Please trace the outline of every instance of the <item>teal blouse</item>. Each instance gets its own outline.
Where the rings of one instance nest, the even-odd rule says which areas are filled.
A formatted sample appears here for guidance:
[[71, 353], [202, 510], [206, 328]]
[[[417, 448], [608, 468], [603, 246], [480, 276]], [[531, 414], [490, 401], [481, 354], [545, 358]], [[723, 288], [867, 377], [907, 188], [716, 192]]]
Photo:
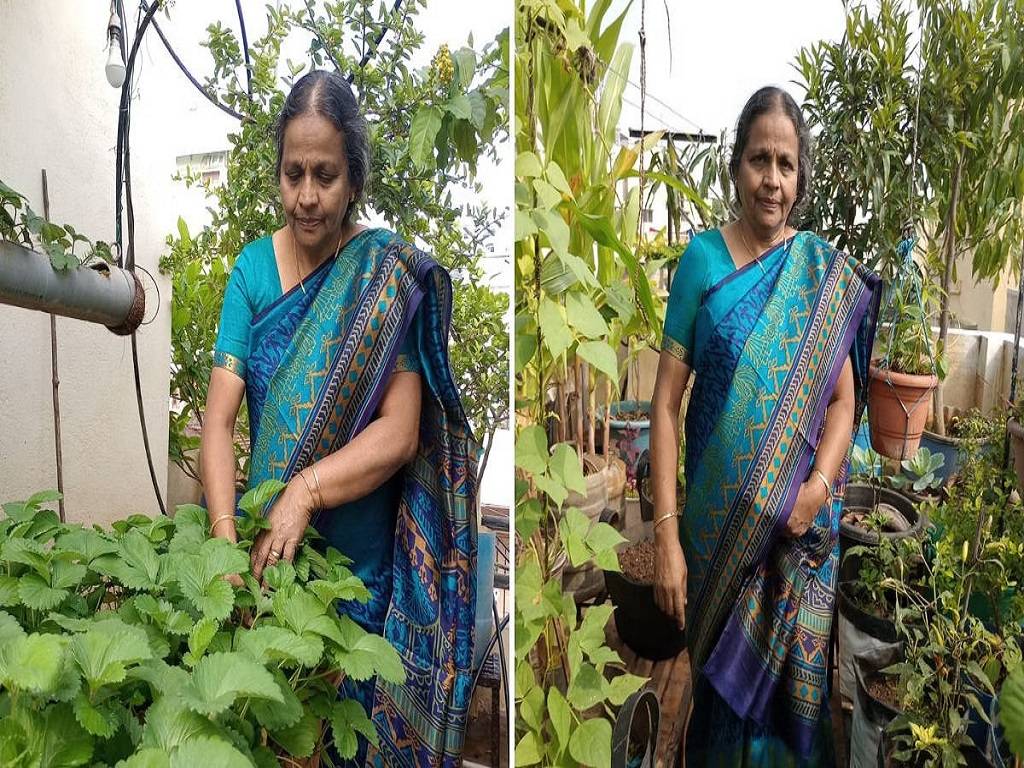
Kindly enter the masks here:
[[[285, 294], [282, 290], [271, 237], [267, 236], [248, 244], [238, 257], [228, 280], [214, 353], [214, 366], [225, 368], [245, 380], [250, 352], [258, 348], [267, 331], [287, 313], [291, 303], [301, 297], [302, 287], [296, 286]], [[375, 601], [385, 601], [390, 594], [392, 551], [394, 543], [397, 508], [401, 495], [403, 471], [399, 471], [381, 486], [364, 497], [321, 513], [316, 522], [318, 531], [328, 543], [353, 560], [352, 570], [374, 594]], [[418, 312], [400, 349], [395, 370], [422, 373], [422, 363], [417, 341], [420, 337], [420, 317]], [[357, 234], [343, 249], [337, 258], [352, 266], [351, 279], [356, 280], [355, 259], [346, 259], [346, 250], [360, 248], [365, 238], [389, 237], [387, 230], [371, 229]], [[327, 268], [329, 261], [317, 269]], [[381, 628], [367, 627], [375, 632]]]

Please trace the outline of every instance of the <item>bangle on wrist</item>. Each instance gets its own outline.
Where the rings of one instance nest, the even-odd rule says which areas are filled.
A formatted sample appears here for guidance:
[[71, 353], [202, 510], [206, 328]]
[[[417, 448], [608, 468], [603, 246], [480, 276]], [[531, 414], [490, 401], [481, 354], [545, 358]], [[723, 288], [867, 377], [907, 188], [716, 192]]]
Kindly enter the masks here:
[[217, 524], [224, 520], [234, 518], [234, 512], [222, 514], [213, 519], [210, 523], [210, 532], [212, 533], [215, 529]]
[[680, 516], [680, 512], [671, 512], [665, 514], [658, 518], [654, 521], [652, 530], [656, 530], [661, 524], [667, 520]]
[[315, 496], [307, 480], [304, 475], [304, 472], [300, 472], [296, 474], [302, 481], [309, 495], [311, 503], [311, 509], [315, 510], [317, 505], [317, 501]]
[[814, 473], [825, 487], [827, 500], [831, 503], [833, 499], [832, 487], [825, 475], [819, 469], [815, 468], [813, 470]]
[[317, 509], [321, 511], [324, 507], [321, 485], [316, 470], [315, 465], [310, 465], [309, 468], [313, 476], [316, 488], [317, 504]]

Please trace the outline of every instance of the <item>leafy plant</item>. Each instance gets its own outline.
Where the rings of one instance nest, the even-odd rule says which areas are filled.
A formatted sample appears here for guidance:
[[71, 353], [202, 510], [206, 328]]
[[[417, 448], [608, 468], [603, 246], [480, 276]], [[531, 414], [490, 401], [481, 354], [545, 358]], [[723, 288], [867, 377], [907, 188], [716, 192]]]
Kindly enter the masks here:
[[[474, 354], [461, 354], [453, 344], [452, 365], [456, 381], [473, 385], [466, 399], [469, 419], [486, 447], [508, 416], [507, 332], [495, 332], [504, 322], [504, 298], [483, 284], [480, 262], [487, 241], [505, 215], [485, 205], [454, 206], [450, 195], [457, 186], [480, 192], [475, 176], [479, 157], [495, 156], [508, 128], [508, 30], [484, 46], [442, 47], [423, 70], [411, 70], [408, 57], [424, 43], [414, 24], [425, 0], [383, 6], [366, 0], [343, 0], [337, 3], [303, 5], [300, 10], [267, 6], [267, 33], [250, 43], [252, 91], [247, 90], [241, 46], [233, 31], [218, 23], [210, 26], [206, 43], [213, 60], [213, 72], [204, 85], [217, 99], [244, 116], [237, 130], [229, 135], [226, 184], [214, 186], [189, 173], [181, 178], [188, 185], [202, 184], [210, 201], [211, 223], [195, 234], [179, 221], [178, 232], [168, 237], [168, 253], [161, 259], [161, 269], [171, 277], [173, 290], [171, 394], [183, 404], [171, 419], [170, 454], [183, 470], [195, 477], [198, 473], [189, 456], [199, 441], [188, 425], [201, 426], [219, 314], [228, 275], [242, 246], [277, 229], [283, 222], [275, 165], [274, 122], [292, 82], [310, 67], [333, 67], [350, 76], [371, 130], [372, 163], [368, 205], [407, 241], [423, 245], [454, 275], [454, 336], [472, 340]], [[304, 61], [281, 60], [282, 41], [295, 31], [309, 40]], [[239, 477], [245, 477], [245, 415], [241, 415], [238, 436]], [[387, 33], [374, 48], [375, 34], [386, 29]]]
[[[54, 270], [61, 271], [88, 264], [98, 259], [109, 263], [113, 261], [110, 245], [103, 241], [93, 242], [78, 232], [69, 224], [57, 225], [36, 214], [29, 205], [26, 197], [0, 181], [0, 239], [30, 247], [36, 243], [48, 257]], [[79, 245], [83, 247], [80, 255], [75, 252]]]
[[918, 493], [936, 491], [942, 486], [943, 480], [935, 474], [945, 465], [945, 456], [940, 453], [934, 453], [926, 447], [921, 447], [912, 458], [902, 460], [900, 465], [902, 470], [900, 474], [888, 476], [887, 480], [893, 487], [901, 490], [910, 489]]
[[854, 444], [851, 451], [850, 470], [850, 482], [872, 482], [881, 474], [883, 464], [881, 456], [870, 447], [864, 447]]
[[[366, 601], [370, 595], [336, 549], [322, 549], [311, 530], [293, 564], [281, 562], [266, 571], [262, 586], [248, 574], [248, 549], [255, 534], [268, 525], [261, 513], [282, 485], [271, 480], [246, 494], [240, 504], [246, 515], [238, 519], [239, 545], [208, 536], [206, 511], [194, 505], [180, 506], [173, 518], [134, 516], [113, 523], [113, 531], [60, 523], [55, 512], [42, 507], [60, 496], [46, 491], [23, 502], [5, 503], [0, 539], [0, 764], [28, 766], [120, 765], [124, 767], [184, 765], [277, 766], [279, 754], [305, 758], [332, 743], [343, 757], [355, 754], [357, 732], [375, 741], [376, 732], [358, 701], [337, 699], [337, 682], [343, 674], [362, 681], [376, 674], [390, 681], [405, 676], [398, 654], [383, 638], [368, 633], [337, 608], [343, 601]], [[223, 577], [241, 573], [244, 586], [236, 589]]]

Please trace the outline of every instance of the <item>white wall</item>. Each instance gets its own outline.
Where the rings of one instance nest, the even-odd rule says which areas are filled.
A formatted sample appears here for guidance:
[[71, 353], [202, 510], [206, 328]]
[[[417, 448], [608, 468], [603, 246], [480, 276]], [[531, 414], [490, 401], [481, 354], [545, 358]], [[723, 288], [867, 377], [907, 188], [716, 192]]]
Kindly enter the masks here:
[[[114, 240], [113, 192], [118, 92], [109, 86], [104, 75], [107, 3], [23, 2], [0, 0], [0, 178], [29, 197], [33, 209], [43, 213], [40, 169], [47, 168], [51, 218], [58, 223], [70, 223], [92, 239]], [[154, 514], [158, 511], [146, 463], [135, 397], [130, 341], [93, 324], [57, 318], [64, 476], [68, 519], [104, 523], [134, 512]], [[138, 333], [141, 375], [148, 431], [159, 484], [166, 486], [170, 287], [156, 269], [166, 235], [174, 229], [182, 192], [171, 180], [177, 154], [198, 151], [191, 86], [179, 76], [154, 37], [142, 50], [139, 87], [133, 107], [132, 158], [137, 263], [158, 277], [163, 302], [154, 321]], [[51, 388], [49, 316], [41, 313], [0, 305], [0, 501], [21, 499], [42, 488], [56, 488]], [[147, 320], [157, 308], [155, 295], [148, 291]], [[174, 125], [176, 141], [167, 142], [163, 128]]]

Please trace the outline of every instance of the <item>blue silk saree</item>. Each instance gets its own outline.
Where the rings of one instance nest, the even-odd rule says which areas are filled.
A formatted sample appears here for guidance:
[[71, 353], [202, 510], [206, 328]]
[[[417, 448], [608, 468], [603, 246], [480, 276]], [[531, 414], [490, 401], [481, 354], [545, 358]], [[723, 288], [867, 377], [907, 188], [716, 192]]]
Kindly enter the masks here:
[[[448, 365], [447, 344], [451, 314], [451, 283], [448, 274], [428, 256], [384, 230], [366, 230], [306, 278], [303, 285], [281, 295], [269, 237], [250, 245], [236, 264], [238, 289], [229, 284], [222, 325], [228, 320], [228, 300], [251, 309], [247, 339], [238, 342], [222, 327], [214, 363], [233, 370], [245, 380], [251, 430], [250, 488], [269, 478], [283, 481], [346, 444], [373, 419], [387, 382], [396, 370], [416, 370], [424, 380], [418, 451], [413, 461], [380, 488], [356, 502], [320, 512], [311, 523], [328, 543], [354, 559], [353, 571], [363, 579], [372, 595], [368, 604], [348, 603], [342, 609], [367, 630], [382, 634], [398, 650], [406, 670], [405, 684], [344, 682], [343, 695], [358, 699], [370, 714], [381, 743], [375, 748], [361, 737], [357, 763], [381, 766], [459, 766], [470, 697], [475, 601], [476, 519], [476, 446]], [[270, 263], [278, 295], [261, 290], [258, 276]], [[236, 319], [227, 326], [241, 328]]]
[[682, 257], [666, 315], [663, 349], [687, 362], [696, 373], [685, 422], [685, 468], [687, 495], [679, 530], [688, 568], [687, 635], [695, 689], [686, 747], [687, 767], [831, 765], [827, 669], [839, 548], [838, 532], [846, 469], [845, 461], [833, 488], [835, 502], [820, 509], [809, 532], [797, 539], [783, 535], [800, 486], [808, 477], [830, 399], [846, 359], [852, 359], [860, 413], [879, 295], [876, 275], [810, 232], [802, 232], [737, 270], [718, 231], [700, 234]]

